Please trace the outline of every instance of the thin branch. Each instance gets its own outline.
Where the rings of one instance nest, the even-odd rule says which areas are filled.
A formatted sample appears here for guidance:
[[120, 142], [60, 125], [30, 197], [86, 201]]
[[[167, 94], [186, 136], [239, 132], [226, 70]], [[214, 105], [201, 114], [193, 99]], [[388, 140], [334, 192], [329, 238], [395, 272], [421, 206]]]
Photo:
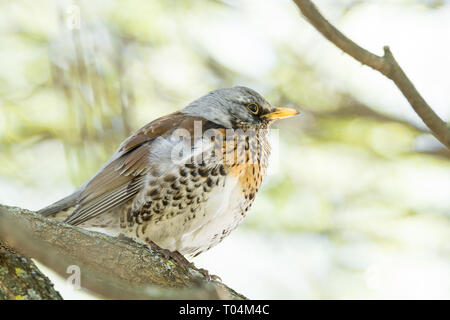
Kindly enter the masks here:
[[27, 210], [0, 205], [0, 241], [4, 242], [26, 256], [35, 258], [64, 277], [68, 277], [67, 268], [72, 265], [80, 267], [81, 286], [90, 290], [106, 298], [121, 299], [246, 299], [220, 282], [214, 281], [207, 281], [197, 269], [182, 266], [159, 251], [137, 243], [131, 240], [118, 238], [68, 225], [52, 219], [48, 219]]
[[374, 54], [361, 47], [343, 34], [327, 20], [321, 14], [313, 3], [309, 0], [293, 0], [302, 13], [315, 28], [326, 38], [335, 45], [358, 61], [378, 71], [393, 81], [408, 101], [414, 110], [431, 131], [432, 134], [443, 144], [450, 149], [450, 127], [437, 115], [420, 94], [406, 75], [395, 59], [388, 46], [384, 46], [384, 56], [379, 56]]

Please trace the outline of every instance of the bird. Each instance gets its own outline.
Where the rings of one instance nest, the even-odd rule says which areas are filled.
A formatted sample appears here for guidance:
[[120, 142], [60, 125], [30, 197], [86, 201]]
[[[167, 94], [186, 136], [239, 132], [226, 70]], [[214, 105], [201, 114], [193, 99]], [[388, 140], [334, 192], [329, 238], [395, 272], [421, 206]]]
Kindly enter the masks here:
[[71, 225], [98, 230], [117, 236], [122, 235], [152, 247], [157, 246], [181, 259], [192, 258], [218, 244], [238, 226], [247, 214], [266, 174], [270, 152], [269, 127], [274, 121], [299, 114], [295, 109], [274, 107], [255, 91], [243, 86], [233, 86], [212, 91], [192, 102], [182, 109], [159, 118], [147, 124], [123, 141], [110, 159], [98, 170], [96, 174], [70, 195], [38, 211], [42, 215], [55, 218]]

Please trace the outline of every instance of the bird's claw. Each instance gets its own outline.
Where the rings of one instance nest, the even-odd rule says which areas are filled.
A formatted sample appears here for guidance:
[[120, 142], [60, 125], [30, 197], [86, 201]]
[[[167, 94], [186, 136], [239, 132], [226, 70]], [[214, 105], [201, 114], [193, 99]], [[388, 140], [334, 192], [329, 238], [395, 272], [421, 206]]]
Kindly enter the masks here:
[[189, 268], [192, 268], [198, 271], [209, 281], [213, 280], [222, 282], [221, 278], [219, 276], [215, 275], [211, 275], [206, 269], [200, 268], [201, 269], [196, 268], [194, 264], [185, 258], [180, 252], [176, 251], [171, 251], [167, 249], [164, 249], [160, 247], [152, 241], [149, 241], [148, 244], [151, 249], [154, 249], [158, 251], [163, 254], [165, 258], [169, 259], [170, 258], [177, 262], [178, 264], [182, 266], [184, 270], [188, 271]]
[[219, 276], [211, 274], [206, 269], [200, 268], [201, 269], [196, 269], [209, 281], [217, 281], [222, 282], [222, 280]]

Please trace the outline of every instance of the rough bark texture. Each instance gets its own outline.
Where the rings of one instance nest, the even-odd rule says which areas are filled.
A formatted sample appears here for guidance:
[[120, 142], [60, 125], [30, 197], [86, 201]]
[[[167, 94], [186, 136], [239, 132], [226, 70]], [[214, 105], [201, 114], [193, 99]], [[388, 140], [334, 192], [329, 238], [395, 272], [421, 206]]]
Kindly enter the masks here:
[[31, 259], [24, 257], [17, 253], [11, 248], [5, 244], [0, 242], [0, 300], [61, 300], [62, 298], [58, 292], [54, 288], [50, 280], [39, 270]]
[[68, 266], [77, 265], [81, 271], [81, 286], [90, 290], [104, 297], [119, 299], [246, 299], [219, 281], [207, 281], [198, 269], [182, 266], [158, 250], [154, 250], [128, 239], [115, 238], [101, 233], [89, 231], [40, 216], [28, 210], [0, 205], [0, 239], [24, 255], [35, 258], [64, 277], [68, 277], [67, 270]]
[[293, 0], [302, 13], [310, 23], [317, 30], [326, 38], [346, 53], [358, 61], [378, 71], [388, 78], [391, 79], [402, 93], [418, 116], [422, 119], [433, 135], [444, 145], [450, 149], [450, 128], [434, 111], [420, 94], [397, 62], [388, 46], [384, 46], [384, 55], [380, 56], [376, 55], [361, 47], [346, 36], [341, 32], [326, 19], [324, 18], [314, 4], [309, 0]]

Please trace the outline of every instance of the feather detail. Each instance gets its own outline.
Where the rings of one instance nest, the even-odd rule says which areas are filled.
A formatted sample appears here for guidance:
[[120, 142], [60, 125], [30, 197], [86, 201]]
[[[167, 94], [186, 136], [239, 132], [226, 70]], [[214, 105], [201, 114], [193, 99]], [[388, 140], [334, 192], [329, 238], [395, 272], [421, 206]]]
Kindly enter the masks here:
[[158, 162], [152, 165], [151, 161], [160, 157], [159, 152], [153, 149], [154, 142], [160, 139], [168, 138], [173, 131], [178, 128], [185, 128], [191, 132], [194, 127], [193, 122], [201, 120], [201, 118], [188, 116], [179, 112], [176, 112], [155, 120], [142, 128], [123, 142], [112, 157], [97, 173], [94, 177], [89, 180], [76, 192], [70, 196], [40, 211], [44, 215], [50, 215], [70, 207], [76, 208], [66, 219], [65, 222], [75, 225], [81, 224], [119, 207], [136, 196], [142, 188], [146, 176], [153, 167], [158, 166]]

